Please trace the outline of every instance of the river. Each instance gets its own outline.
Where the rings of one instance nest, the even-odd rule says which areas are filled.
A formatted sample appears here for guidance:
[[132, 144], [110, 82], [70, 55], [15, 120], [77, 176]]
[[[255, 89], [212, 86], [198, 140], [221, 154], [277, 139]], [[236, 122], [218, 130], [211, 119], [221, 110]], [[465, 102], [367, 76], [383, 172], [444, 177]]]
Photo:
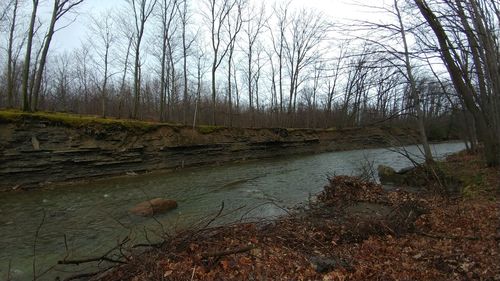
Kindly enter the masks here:
[[[410, 166], [410, 161], [396, 152], [386, 149], [368, 149], [286, 157], [209, 167], [189, 168], [167, 173], [160, 172], [137, 176], [132, 176], [23, 192], [0, 193], [0, 280], [6, 278], [9, 266], [13, 280], [33, 280], [34, 255], [37, 275], [67, 256], [71, 259], [99, 256], [129, 234], [137, 242], [144, 241], [144, 232], [154, 242], [162, 232], [188, 227], [199, 220], [217, 212], [224, 201], [225, 215], [220, 222], [234, 221], [242, 218], [268, 218], [283, 214], [283, 208], [289, 208], [306, 201], [309, 197], [321, 191], [329, 175], [354, 175], [360, 172], [361, 163], [373, 162], [375, 168], [380, 164], [388, 165], [398, 169]], [[179, 205], [177, 209], [154, 219], [136, 217], [128, 213], [129, 209], [139, 202], [156, 197], [175, 199]], [[442, 157], [465, 148], [462, 143], [444, 143], [431, 146], [436, 157]], [[57, 267], [42, 276], [39, 280], [54, 280], [55, 275], [67, 276], [68, 267]], [[419, 155], [417, 146], [408, 146], [407, 151]], [[35, 237], [37, 237], [35, 256], [34, 253]]]

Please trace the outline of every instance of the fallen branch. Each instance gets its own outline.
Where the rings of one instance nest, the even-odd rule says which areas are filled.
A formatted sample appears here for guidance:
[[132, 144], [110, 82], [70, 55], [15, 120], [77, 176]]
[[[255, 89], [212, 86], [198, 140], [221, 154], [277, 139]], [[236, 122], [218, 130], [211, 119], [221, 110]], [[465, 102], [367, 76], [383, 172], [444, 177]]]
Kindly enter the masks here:
[[160, 242], [156, 243], [141, 243], [133, 245], [132, 248], [162, 248], [160, 247], [166, 243], [164, 242]]
[[58, 261], [58, 264], [71, 265], [78, 265], [86, 263], [95, 262], [107, 261], [108, 262], [123, 264], [126, 264], [126, 262], [120, 260], [116, 260], [111, 258], [105, 257], [107, 256], [101, 256], [103, 257], [90, 258], [86, 259], [74, 260], [64, 260]]
[[92, 277], [93, 277], [107, 271], [108, 270], [115, 267], [110, 267], [99, 271], [87, 273], [83, 273], [71, 276], [63, 280], [66, 281], [70, 281], [82, 279], [86, 279]]
[[445, 239], [454, 240], [463, 239], [476, 241], [478, 240], [482, 240], [478, 237], [471, 237], [467, 236], [461, 237], [453, 236], [449, 236], [435, 235], [422, 232], [416, 232], [416, 234], [424, 236], [431, 238], [438, 239]]
[[218, 258], [224, 256], [246, 252], [251, 250], [255, 248], [255, 246], [254, 245], [251, 245], [240, 248], [216, 252], [210, 252], [202, 253], [201, 256], [206, 259], [207, 258], [213, 257]]

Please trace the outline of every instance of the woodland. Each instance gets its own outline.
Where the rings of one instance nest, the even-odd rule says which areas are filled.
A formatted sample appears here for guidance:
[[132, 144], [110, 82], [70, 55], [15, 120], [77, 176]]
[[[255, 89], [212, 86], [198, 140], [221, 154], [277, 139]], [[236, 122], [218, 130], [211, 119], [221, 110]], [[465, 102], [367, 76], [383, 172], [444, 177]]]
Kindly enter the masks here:
[[[204, 0], [123, 0], [110, 10], [81, 13], [90, 0], [2, 0], [0, 6], [0, 114], [57, 114], [104, 122], [109, 120], [199, 128], [212, 131], [217, 128], [263, 128], [364, 129], [375, 125], [414, 128], [425, 160], [412, 169], [395, 173], [408, 175], [391, 190], [378, 183], [371, 166], [361, 177], [330, 176], [322, 193], [278, 219], [220, 225], [213, 223], [226, 214], [223, 202], [219, 211], [193, 227], [174, 233], [165, 233], [160, 243], [132, 244], [128, 236], [105, 254], [83, 259], [61, 259], [59, 265], [97, 264], [98, 271], [81, 273], [65, 280], [489, 280], [500, 280], [500, 237], [498, 196], [500, 191], [500, 3], [496, 0], [408, 0], [349, 2], [365, 16], [354, 18], [333, 18], [325, 11], [301, 6], [300, 1]], [[434, 157], [428, 139], [450, 140], [456, 138], [464, 140], [466, 150], [442, 160]], [[73, 48], [54, 48], [56, 37], [79, 20], [84, 17], [85, 36]], [[33, 280], [42, 280], [38, 274], [33, 260]], [[29, 144], [40, 151], [37, 138]], [[37, 230], [33, 252], [43, 220]], [[10, 263], [7, 280], [11, 280]], [[374, 212], [362, 212], [374, 207]]]
[[[369, 4], [351, 3], [371, 16], [364, 19], [345, 20], [328, 17], [324, 12], [280, 1], [273, 3], [243, 0], [125, 0], [114, 9], [82, 15], [78, 11], [85, 4], [85, 0], [70, 0], [38, 1], [8, 0], [0, 5], [1, 56], [0, 107], [20, 109], [24, 111], [57, 111], [106, 117], [127, 118], [192, 125], [205, 124], [233, 127], [292, 127], [325, 128], [357, 127], [380, 123], [395, 124], [409, 124], [420, 132], [420, 142], [424, 144], [426, 160], [433, 161], [427, 142], [428, 134], [448, 136], [454, 131], [467, 141], [468, 148], [475, 150], [480, 141], [484, 146], [489, 165], [498, 165], [500, 161], [500, 98], [499, 3], [495, 0], [471, 0], [467, 1], [435, 0], [398, 1]], [[72, 24], [79, 17], [85, 17], [87, 34], [76, 48], [55, 50], [51, 43], [57, 34]]]

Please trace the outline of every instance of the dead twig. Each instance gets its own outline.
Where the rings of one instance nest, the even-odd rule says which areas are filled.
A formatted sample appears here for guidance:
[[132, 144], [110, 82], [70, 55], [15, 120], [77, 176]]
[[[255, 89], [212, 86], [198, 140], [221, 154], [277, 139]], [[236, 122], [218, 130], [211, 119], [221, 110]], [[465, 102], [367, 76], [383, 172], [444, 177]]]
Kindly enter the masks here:
[[191, 278], [190, 280], [194, 280], [195, 273], [196, 269], [196, 265], [195, 267], [194, 265], [192, 273]]
[[474, 237], [466, 236], [462, 237], [458, 236], [451, 236], [435, 235], [423, 232], [416, 232], [416, 234], [431, 238], [443, 240], [443, 239], [456, 240], [462, 239], [475, 241], [480, 240], [482, 240], [478, 237]]
[[58, 261], [58, 264], [71, 265], [78, 265], [86, 263], [95, 262], [100, 261], [98, 262], [105, 261], [114, 263], [125, 264], [127, 263], [125, 262], [120, 260], [116, 260], [105, 256], [101, 256], [101, 257], [92, 258], [76, 260], [64, 260]]
[[217, 214], [206, 223], [201, 229], [205, 229], [209, 227], [219, 216], [221, 216], [222, 213], [224, 209], [224, 201], [222, 201], [221, 204], [221, 206]]
[[91, 258], [74, 260], [66, 260], [66, 259], [58, 261], [58, 264], [69, 265], [78, 265], [86, 263], [95, 262], [100, 262], [105, 261], [113, 263], [122, 264], [126, 264], [127, 262], [120, 260], [114, 259], [107, 256], [116, 250], [120, 249], [127, 243], [131, 240], [130, 239], [128, 235], [116, 246], [111, 249], [104, 254], [99, 257], [95, 257]]
[[36, 251], [37, 241], [39, 237], [40, 232], [42, 227], [45, 222], [46, 214], [46, 213], [44, 210], [42, 219], [36, 230], [35, 235], [33, 246], [33, 259], [32, 264], [33, 276], [33, 280], [36, 281], [38, 278], [36, 270]]

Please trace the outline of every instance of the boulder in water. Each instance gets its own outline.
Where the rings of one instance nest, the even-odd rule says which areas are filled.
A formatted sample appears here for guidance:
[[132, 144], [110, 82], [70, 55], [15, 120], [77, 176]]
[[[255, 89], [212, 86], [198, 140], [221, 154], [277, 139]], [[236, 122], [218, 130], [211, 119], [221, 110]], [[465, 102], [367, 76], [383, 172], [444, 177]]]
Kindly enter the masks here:
[[140, 216], [147, 217], [151, 216], [171, 210], [177, 208], [177, 201], [173, 200], [161, 198], [156, 198], [146, 201], [142, 202], [138, 204], [130, 210], [130, 213]]
[[380, 181], [382, 184], [389, 183], [398, 184], [403, 182], [404, 180], [401, 175], [400, 175], [391, 167], [383, 165], [379, 165], [377, 168], [378, 173]]

